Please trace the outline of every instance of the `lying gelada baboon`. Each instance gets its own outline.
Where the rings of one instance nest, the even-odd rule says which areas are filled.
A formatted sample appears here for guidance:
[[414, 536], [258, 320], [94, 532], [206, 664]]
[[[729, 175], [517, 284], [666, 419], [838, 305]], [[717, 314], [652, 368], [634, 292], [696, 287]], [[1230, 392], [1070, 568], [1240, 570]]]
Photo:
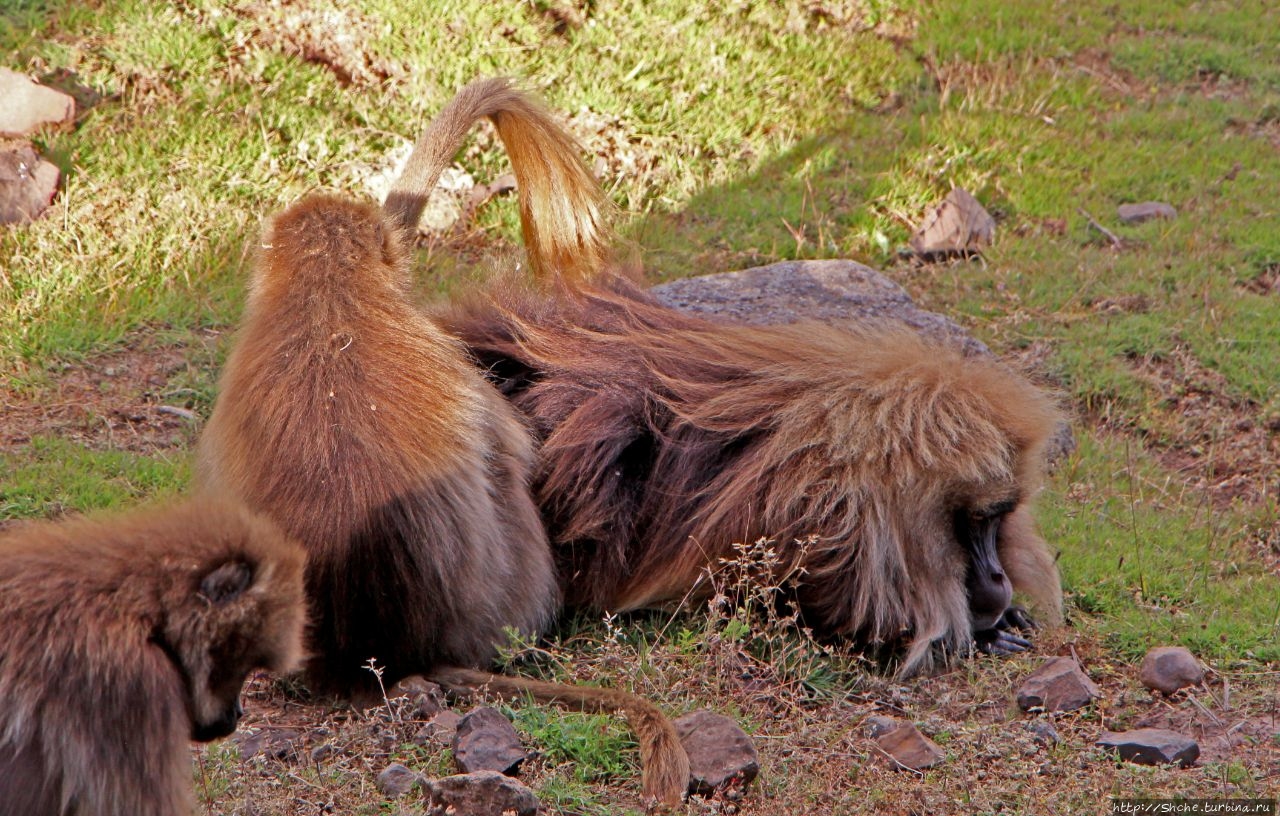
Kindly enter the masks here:
[[1010, 630], [1031, 626], [1030, 616], [1010, 604], [1013, 589], [1023, 592], [1048, 622], [1060, 621], [1061, 591], [1055, 560], [1033, 526], [1030, 507], [1043, 479], [1045, 448], [1060, 420], [1051, 399], [994, 358], [973, 357], [900, 327], [837, 327], [814, 323], [746, 328], [711, 322], [661, 305], [632, 282], [635, 276], [608, 260], [614, 240], [602, 215], [609, 207], [571, 139], [557, 127], [521, 132], [516, 120], [500, 131], [517, 175], [529, 261], [540, 283], [523, 286], [504, 281], [455, 304], [442, 318], [533, 428], [539, 443], [533, 488], [549, 533], [567, 603], [613, 612], [677, 604], [712, 591], [706, 574], [735, 557], [734, 544], [768, 538], [776, 542], [805, 626], [867, 644], [901, 648], [900, 672], [911, 674], [977, 646], [1001, 654], [1031, 645]]

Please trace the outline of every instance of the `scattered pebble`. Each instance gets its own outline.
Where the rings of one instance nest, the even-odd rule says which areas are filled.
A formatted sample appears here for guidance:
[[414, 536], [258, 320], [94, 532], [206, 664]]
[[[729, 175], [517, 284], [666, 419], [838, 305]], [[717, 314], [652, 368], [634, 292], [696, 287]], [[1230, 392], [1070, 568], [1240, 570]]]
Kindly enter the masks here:
[[1158, 647], [1150, 650], [1144, 658], [1139, 671], [1139, 678], [1143, 685], [1152, 690], [1172, 694], [1180, 689], [1200, 685], [1204, 679], [1204, 670], [1191, 652], [1182, 647]]
[[877, 737], [876, 742], [900, 767], [917, 771], [923, 770], [940, 764], [945, 759], [945, 752], [935, 743], [923, 735], [913, 723], [904, 722], [892, 730]]
[[25, 75], [0, 67], [0, 100], [5, 101], [0, 107], [0, 135], [27, 136], [42, 127], [50, 125], [60, 127], [72, 124], [75, 114], [75, 102], [73, 98], [59, 91], [38, 84]]
[[1046, 711], [1071, 711], [1087, 705], [1095, 698], [1102, 696], [1101, 691], [1088, 677], [1072, 657], [1056, 657], [1048, 660], [1026, 678], [1017, 692], [1017, 704], [1025, 711], [1037, 708]]
[[451, 776], [425, 783], [427, 791], [428, 816], [459, 816], [487, 814], [501, 814], [505, 816], [535, 816], [540, 805], [533, 792], [521, 783], [495, 771], [483, 770], [472, 773]]
[[1185, 768], [1194, 764], [1200, 755], [1200, 747], [1196, 741], [1179, 733], [1163, 729], [1145, 728], [1120, 733], [1104, 731], [1097, 744], [1117, 750], [1122, 760], [1145, 765], [1176, 764]]
[[673, 724], [690, 761], [690, 792], [707, 795], [727, 786], [748, 784], [755, 779], [759, 771], [759, 757], [753, 741], [732, 718], [701, 709], [673, 720]]
[[938, 260], [959, 255], [977, 254], [994, 240], [995, 220], [970, 193], [962, 188], [954, 188], [939, 205], [925, 215], [922, 225], [910, 239], [910, 246], [915, 255], [924, 260]]
[[404, 795], [416, 784], [422, 781], [422, 776], [399, 763], [392, 763], [379, 773], [376, 783], [378, 790], [384, 795], [392, 798]]
[[[23, 224], [34, 220], [48, 208], [56, 192], [61, 172], [56, 166], [40, 158], [31, 145], [24, 142], [10, 143], [0, 142], [0, 224]], [[0, 100], [4, 93], [0, 91]]]
[[412, 675], [399, 681], [389, 690], [387, 695], [390, 700], [400, 697], [408, 698], [411, 706], [409, 715], [413, 720], [430, 721], [444, 709], [444, 691], [438, 684], [427, 680], [419, 675]]
[[1120, 205], [1117, 209], [1118, 217], [1127, 224], [1135, 224], [1158, 218], [1167, 219], [1173, 219], [1177, 217], [1177, 210], [1171, 205], [1161, 202], [1144, 202], [1140, 203]]
[[463, 717], [457, 727], [453, 742], [453, 753], [458, 768], [463, 774], [484, 770], [490, 770], [515, 776], [526, 756], [518, 735], [510, 721], [497, 710], [489, 707], [482, 707], [473, 710]]
[[442, 710], [427, 722], [415, 735], [415, 739], [421, 744], [433, 742], [445, 745], [451, 745], [456, 734], [458, 726], [462, 720], [462, 716], [451, 710]]

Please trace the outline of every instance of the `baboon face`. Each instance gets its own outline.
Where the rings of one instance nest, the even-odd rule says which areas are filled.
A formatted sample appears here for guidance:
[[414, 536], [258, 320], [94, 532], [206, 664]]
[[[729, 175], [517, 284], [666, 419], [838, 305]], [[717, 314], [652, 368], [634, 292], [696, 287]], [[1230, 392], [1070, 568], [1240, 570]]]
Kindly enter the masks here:
[[243, 561], [230, 561], [217, 566], [206, 573], [189, 597], [188, 608], [172, 616], [156, 639], [180, 674], [186, 689], [188, 710], [192, 723], [192, 740], [207, 741], [226, 736], [234, 731], [243, 712], [240, 702], [240, 690], [248, 674], [256, 667], [273, 667], [290, 648], [273, 633], [273, 622], [261, 620], [263, 611], [254, 594], [255, 567]]
[[974, 502], [953, 511], [952, 524], [954, 536], [967, 556], [966, 583], [973, 630], [980, 631], [993, 628], [1007, 609], [1012, 599], [1012, 586], [1001, 564], [997, 550], [1000, 530], [1005, 518], [1018, 506], [1014, 499], [1001, 499], [996, 501]]

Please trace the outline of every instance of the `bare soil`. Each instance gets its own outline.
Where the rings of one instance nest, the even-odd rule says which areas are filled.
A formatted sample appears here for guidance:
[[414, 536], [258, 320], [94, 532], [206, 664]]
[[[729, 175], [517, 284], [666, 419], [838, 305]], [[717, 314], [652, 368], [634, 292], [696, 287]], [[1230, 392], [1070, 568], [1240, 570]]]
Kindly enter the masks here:
[[38, 436], [56, 436], [96, 450], [122, 450], [146, 454], [186, 448], [193, 440], [198, 417], [191, 407], [191, 391], [173, 382], [190, 368], [186, 348], [159, 344], [139, 336], [122, 348], [90, 357], [81, 363], [67, 364], [59, 371], [51, 372], [46, 383], [33, 387], [20, 387], [7, 381], [0, 384], [0, 453], [19, 450]]

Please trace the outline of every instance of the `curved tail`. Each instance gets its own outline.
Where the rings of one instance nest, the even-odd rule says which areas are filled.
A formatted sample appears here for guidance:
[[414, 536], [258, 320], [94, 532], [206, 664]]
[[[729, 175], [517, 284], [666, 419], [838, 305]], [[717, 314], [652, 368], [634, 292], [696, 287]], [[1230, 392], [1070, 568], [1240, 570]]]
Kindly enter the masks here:
[[570, 285], [591, 278], [610, 262], [615, 237], [609, 224], [612, 206], [583, 161], [579, 145], [538, 102], [514, 88], [505, 77], [477, 81], [465, 86], [431, 123], [418, 141], [400, 177], [393, 185], [383, 208], [400, 227], [413, 229], [441, 173], [479, 118], [491, 118], [506, 149], [517, 183], [523, 233], [529, 263], [536, 278], [545, 281], [561, 280]]
[[636, 695], [614, 689], [553, 683], [501, 675], [483, 671], [454, 667], [438, 667], [426, 676], [453, 693], [474, 692], [481, 689], [503, 696], [528, 695], [538, 702], [557, 703], [584, 712], [623, 711], [639, 740], [642, 769], [642, 792], [647, 799], [664, 804], [679, 804], [688, 788], [690, 771], [688, 757], [671, 722], [657, 706]]

